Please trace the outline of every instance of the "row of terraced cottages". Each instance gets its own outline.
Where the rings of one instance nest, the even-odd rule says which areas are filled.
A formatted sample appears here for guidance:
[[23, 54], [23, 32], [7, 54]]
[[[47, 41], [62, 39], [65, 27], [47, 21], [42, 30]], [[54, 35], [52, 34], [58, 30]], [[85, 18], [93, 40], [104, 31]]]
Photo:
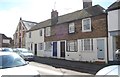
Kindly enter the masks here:
[[38, 23], [27, 21], [20, 19], [17, 29], [14, 35], [14, 43], [16, 47], [25, 47], [33, 52], [35, 55], [43, 57], [48, 57], [64, 59], [68, 60], [81, 61], [96, 62], [96, 61], [108, 63], [106, 62], [116, 60], [115, 55], [115, 50], [119, 48], [120, 48], [120, 30], [119, 19], [120, 7], [119, 5], [120, 1], [114, 3], [110, 6], [108, 8], [107, 13], [104, 8], [99, 5], [92, 6], [92, 2], [83, 2], [83, 9], [74, 12], [59, 16], [57, 10], [52, 10], [51, 15], [51, 19], [46, 20], [42, 22]]
[[51, 19], [46, 20], [38, 24], [30, 29], [26, 34], [26, 47], [31, 50], [35, 52], [33, 53], [38, 56], [48, 57], [63, 58], [68, 60], [85, 61], [93, 62], [98, 61], [107, 62], [107, 31], [106, 14], [105, 9], [98, 5], [93, 6], [87, 7], [81, 10], [76, 11], [71, 13], [60, 16], [58, 16], [58, 12], [56, 10], [52, 10], [51, 15]]

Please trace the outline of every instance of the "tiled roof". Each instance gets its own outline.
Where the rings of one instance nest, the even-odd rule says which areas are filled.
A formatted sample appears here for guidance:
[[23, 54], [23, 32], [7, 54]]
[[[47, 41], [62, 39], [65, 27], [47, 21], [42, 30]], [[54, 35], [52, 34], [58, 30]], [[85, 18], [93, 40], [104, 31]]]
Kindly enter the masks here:
[[0, 33], [1, 36], [2, 34], [2, 38], [5, 39], [10, 39], [12, 38], [8, 37], [4, 34]]
[[117, 1], [115, 2], [111, 5], [109, 6], [107, 10], [109, 11], [117, 9], [120, 9], [120, 1]]
[[22, 21], [24, 25], [27, 29], [28, 30], [32, 28], [34, 26], [38, 24], [35, 22], [23, 20]]
[[[65, 23], [66, 22], [70, 22], [75, 20], [82, 19], [88, 17], [99, 15], [105, 13], [106, 13], [104, 8], [98, 5], [96, 5], [94, 6], [80, 10], [70, 13], [63, 15], [58, 17], [58, 21], [57, 24]], [[28, 31], [31, 31], [39, 29], [44, 27], [51, 26], [51, 19], [47, 19], [49, 20], [46, 20], [37, 24], [37, 25], [33, 27]]]

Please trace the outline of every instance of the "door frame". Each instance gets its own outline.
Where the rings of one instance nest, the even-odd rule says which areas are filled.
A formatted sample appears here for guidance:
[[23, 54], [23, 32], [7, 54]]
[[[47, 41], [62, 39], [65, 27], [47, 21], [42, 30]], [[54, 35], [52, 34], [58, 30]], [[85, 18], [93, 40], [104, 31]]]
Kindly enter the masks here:
[[34, 55], [38, 56], [37, 55], [37, 44], [34, 44]]
[[[98, 60], [105, 60], [105, 39], [97, 39], [97, 58]], [[100, 43], [98, 43], [98, 41], [100, 40]], [[100, 43], [102, 43], [102, 45], [100, 46]], [[98, 45], [99, 45], [99, 48], [98, 48]], [[102, 49], [100, 47], [102, 46]], [[102, 42], [101, 42], [102, 41]]]
[[[65, 47], [66, 43], [65, 41], [60, 41], [60, 55], [61, 58], [65, 58], [65, 54], [66, 46]], [[62, 44], [61, 43], [64, 43], [64, 50], [62, 54], [62, 45], [61, 47]]]
[[57, 42], [54, 41], [53, 44], [53, 52], [52, 56], [55, 57], [59, 56], [57, 54]]

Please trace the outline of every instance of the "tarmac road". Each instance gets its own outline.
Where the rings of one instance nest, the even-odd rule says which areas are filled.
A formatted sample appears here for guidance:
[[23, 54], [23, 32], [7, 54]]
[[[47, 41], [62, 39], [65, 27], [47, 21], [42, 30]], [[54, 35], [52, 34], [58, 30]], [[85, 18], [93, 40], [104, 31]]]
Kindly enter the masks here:
[[52, 66], [48, 65], [35, 62], [29, 62], [29, 64], [35, 66], [35, 68], [39, 71], [41, 75], [92, 75], [88, 73], [84, 73], [75, 71], [62, 68], [56, 68]]
[[97, 71], [98, 71], [104, 67], [108, 65], [104, 64], [99, 63], [101, 64], [97, 63], [90, 63], [77, 61], [73, 61], [62, 59], [55, 58], [45, 57], [38, 57], [36, 56], [34, 61], [38, 63], [44, 64], [52, 66], [56, 68], [62, 68], [76, 71], [80, 72], [87, 73], [94, 75], [95, 75]]

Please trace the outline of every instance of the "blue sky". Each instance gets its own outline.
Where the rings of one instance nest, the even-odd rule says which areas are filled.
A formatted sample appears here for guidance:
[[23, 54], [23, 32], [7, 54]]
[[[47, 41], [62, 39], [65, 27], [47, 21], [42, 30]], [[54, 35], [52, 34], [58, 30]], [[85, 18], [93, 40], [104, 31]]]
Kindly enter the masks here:
[[0, 10], [7, 10], [11, 8], [17, 7], [21, 7], [25, 4], [26, 4], [25, 0], [0, 0]]
[[95, 5], [98, 4], [105, 8], [106, 9], [113, 3], [117, 0], [95, 0], [97, 1], [94, 0], [93, 4]]
[[[52, 16], [50, 16], [52, 9], [56, 8], [55, 9], [59, 12], [59, 15], [61, 15], [72, 12], [78, 10], [82, 9], [82, 3], [83, 5], [82, 0], [0, 0], [0, 25], [1, 23], [0, 28], [0, 33], [2, 33], [8, 36], [9, 37], [13, 37], [13, 33], [14, 34], [19, 21], [19, 19], [21, 16], [23, 20], [33, 21], [36, 22], [40, 22], [50, 18]], [[105, 8], [106, 9], [108, 9], [106, 8], [112, 4], [112, 3], [116, 1], [117, 0], [92, 0], [93, 4], [94, 5], [98, 4]], [[56, 5], [55, 3], [56, 1]]]

